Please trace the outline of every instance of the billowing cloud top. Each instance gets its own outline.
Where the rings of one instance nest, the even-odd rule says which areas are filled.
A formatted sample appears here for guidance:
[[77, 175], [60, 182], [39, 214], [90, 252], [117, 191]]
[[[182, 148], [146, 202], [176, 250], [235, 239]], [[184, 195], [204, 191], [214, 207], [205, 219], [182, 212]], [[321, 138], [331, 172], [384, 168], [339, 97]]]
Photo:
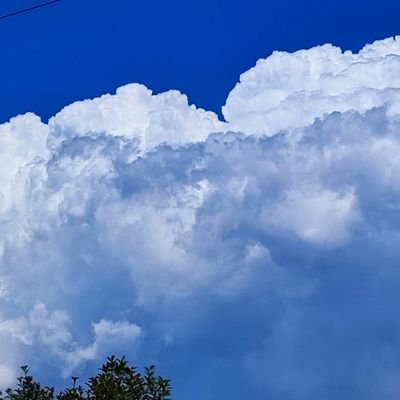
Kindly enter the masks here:
[[113, 136], [123, 136], [130, 139], [138, 139], [143, 150], [150, 150], [163, 143], [167, 143], [174, 146], [181, 145], [191, 142], [204, 141], [210, 132], [214, 132], [222, 130], [224, 126], [218, 119], [215, 113], [197, 109], [194, 105], [189, 106], [186, 96], [177, 91], [171, 91], [155, 95], [143, 85], [131, 84], [118, 89], [115, 95], [105, 95], [99, 98], [75, 103], [67, 107], [49, 121], [51, 131], [48, 144], [52, 147], [68, 139], [102, 133]]
[[32, 363], [34, 371], [42, 371], [44, 383], [52, 376], [86, 375], [100, 358], [111, 353], [124, 353], [138, 364], [154, 362], [173, 379], [176, 399], [196, 398], [347, 399], [396, 399], [400, 388], [400, 324], [397, 317], [400, 282], [398, 241], [400, 229], [400, 79], [400, 38], [379, 41], [354, 54], [327, 45], [290, 54], [277, 52], [244, 74], [228, 98], [224, 110], [226, 122], [219, 121], [216, 115], [189, 105], [186, 97], [175, 91], [154, 95], [142, 85], [127, 85], [115, 94], [71, 104], [45, 124], [34, 114], [21, 115], [0, 126], [0, 346], [0, 387], [13, 383], [19, 364]]
[[316, 118], [320, 118], [335, 111], [343, 112], [353, 110], [362, 113], [372, 108], [387, 105], [389, 114], [400, 114], [399, 101], [400, 76], [397, 71], [400, 52], [399, 37], [376, 42], [366, 46], [357, 54], [329, 45], [320, 46], [309, 50], [301, 50], [293, 54], [282, 52], [276, 52], [266, 59], [259, 60], [256, 66], [243, 74], [239, 83], [229, 95], [223, 111], [226, 120], [230, 122], [231, 129], [249, 133], [259, 133], [271, 136], [280, 130], [310, 125]]

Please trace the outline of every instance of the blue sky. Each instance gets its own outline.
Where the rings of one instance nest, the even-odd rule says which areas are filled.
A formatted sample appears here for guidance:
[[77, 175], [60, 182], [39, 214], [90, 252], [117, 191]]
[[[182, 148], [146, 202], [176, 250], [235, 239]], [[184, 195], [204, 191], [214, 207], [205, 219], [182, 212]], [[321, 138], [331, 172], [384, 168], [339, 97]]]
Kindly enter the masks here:
[[[133, 1], [123, 0], [108, 1], [64, 0], [57, 5], [0, 22], [2, 61], [0, 67], [1, 90], [0, 99], [0, 120], [4, 121], [17, 114], [32, 111], [46, 119], [74, 100], [94, 97], [112, 91], [117, 87], [130, 82], [141, 82], [156, 92], [177, 89], [187, 94], [191, 102], [201, 107], [219, 113], [227, 95], [238, 79], [239, 75], [253, 65], [258, 58], [265, 57], [275, 50], [291, 51], [329, 42], [346, 49], [357, 50], [367, 42], [397, 34], [400, 4], [394, 0], [380, 2], [355, 0], [351, 2], [332, 0], [321, 1], [210, 0]], [[2, 1], [0, 9], [3, 13], [37, 3], [33, 0]]]
[[[62, 0], [59, 4], [0, 22], [3, 61], [0, 67], [0, 227], [0, 389], [14, 383], [20, 365], [28, 364], [43, 384], [66, 385], [71, 375], [87, 377], [109, 353], [124, 354], [137, 366], [156, 364], [162, 374], [172, 379], [175, 400], [249, 399], [294, 400], [397, 400], [400, 387], [399, 257], [400, 219], [400, 36], [396, 36], [400, 6], [393, 1], [377, 5], [371, 2], [222, 1], [114, 2]], [[3, 14], [35, 3], [21, 0], [0, 5]]]

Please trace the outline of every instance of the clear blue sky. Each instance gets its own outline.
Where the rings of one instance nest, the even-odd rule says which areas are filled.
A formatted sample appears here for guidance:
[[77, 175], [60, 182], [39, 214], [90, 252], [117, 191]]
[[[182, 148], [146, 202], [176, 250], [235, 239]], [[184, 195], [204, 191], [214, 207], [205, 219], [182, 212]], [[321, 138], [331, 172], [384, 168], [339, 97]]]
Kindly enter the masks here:
[[[341, 0], [309, 1], [284, 0], [278, 1], [256, 0], [199, 0], [143, 1], [121, 0], [64, 0], [58, 4], [0, 22], [1, 57], [0, 70], [0, 122], [17, 114], [33, 111], [45, 119], [75, 100], [89, 98], [115, 90], [118, 86], [131, 82], [140, 82], [157, 92], [175, 88], [187, 94], [191, 102], [201, 107], [219, 112], [228, 92], [232, 89], [239, 75], [255, 63], [258, 58], [266, 56], [275, 49], [291, 51], [327, 42], [331, 42], [347, 49], [357, 50], [367, 42], [399, 33], [400, 2], [393, 0], [376, 1], [362, 0], [345, 1]], [[1, 14], [38, 3], [40, 0], [1, 1], [0, 10]]]

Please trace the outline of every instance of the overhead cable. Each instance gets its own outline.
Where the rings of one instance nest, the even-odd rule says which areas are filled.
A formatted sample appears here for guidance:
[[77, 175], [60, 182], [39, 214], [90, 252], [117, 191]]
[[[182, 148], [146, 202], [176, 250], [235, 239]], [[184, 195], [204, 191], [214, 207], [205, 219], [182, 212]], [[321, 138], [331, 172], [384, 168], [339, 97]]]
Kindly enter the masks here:
[[43, 3], [39, 4], [23, 9], [18, 10], [4, 15], [0, 15], [0, 20], [1, 20], [15, 16], [21, 14], [29, 12], [40, 8], [45, 7], [50, 5], [62, 1], [60, 0], [53, 0]]

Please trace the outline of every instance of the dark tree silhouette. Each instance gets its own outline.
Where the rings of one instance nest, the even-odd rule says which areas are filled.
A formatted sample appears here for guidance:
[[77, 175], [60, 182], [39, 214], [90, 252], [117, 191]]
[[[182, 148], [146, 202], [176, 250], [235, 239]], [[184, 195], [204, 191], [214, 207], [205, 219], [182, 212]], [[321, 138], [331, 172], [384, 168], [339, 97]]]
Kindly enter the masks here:
[[42, 388], [40, 384], [34, 381], [33, 377], [29, 375], [29, 371], [28, 366], [22, 366], [23, 375], [18, 378], [18, 382], [16, 390], [10, 388], [6, 390], [6, 394], [4, 397], [0, 391], [0, 399], [3, 400], [50, 400], [54, 399], [54, 389], [49, 387]]
[[22, 367], [23, 374], [18, 380], [17, 387], [7, 389], [4, 395], [0, 391], [0, 400], [110, 400], [169, 400], [171, 389], [170, 381], [161, 377], [156, 375], [154, 366], [146, 367], [144, 374], [139, 373], [136, 368], [130, 366], [124, 357], [118, 358], [111, 356], [106, 361], [100, 369], [97, 375], [89, 379], [85, 386], [77, 385], [78, 377], [72, 377], [72, 385], [54, 397], [54, 387], [43, 387], [29, 374], [29, 370], [27, 366]]

